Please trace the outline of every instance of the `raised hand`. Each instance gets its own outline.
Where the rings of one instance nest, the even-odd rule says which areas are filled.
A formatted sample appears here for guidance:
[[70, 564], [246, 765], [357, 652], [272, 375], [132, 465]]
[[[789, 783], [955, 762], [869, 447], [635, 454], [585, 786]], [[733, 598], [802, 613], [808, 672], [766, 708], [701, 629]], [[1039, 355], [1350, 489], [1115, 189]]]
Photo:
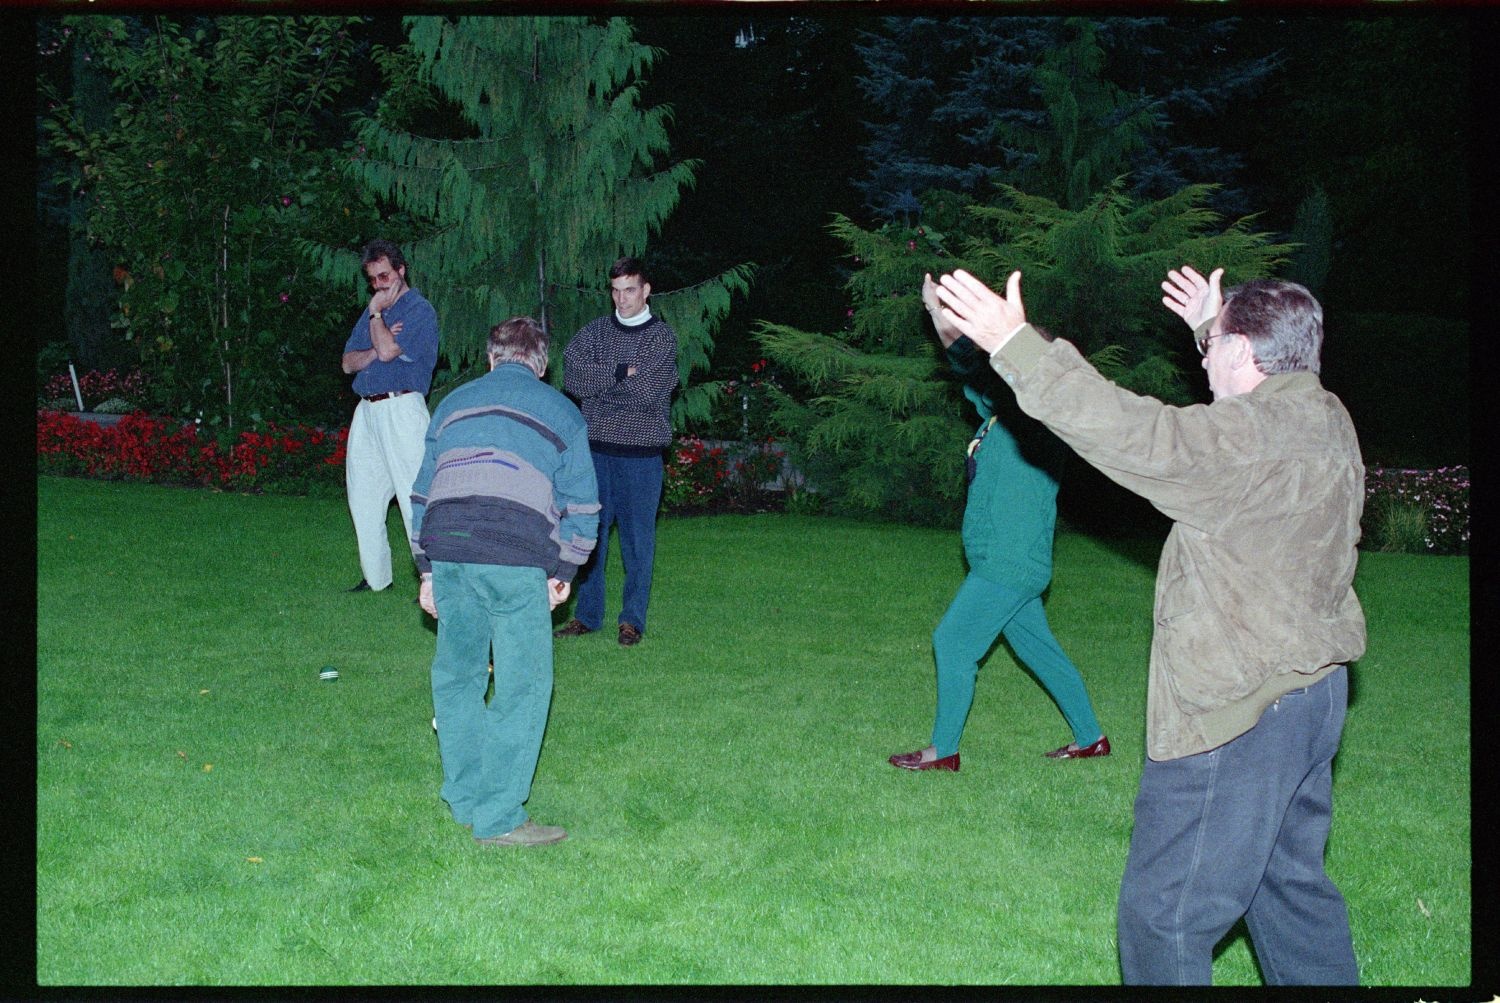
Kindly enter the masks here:
[[1166, 293], [1162, 301], [1167, 308], [1178, 315], [1194, 330], [1220, 312], [1223, 300], [1220, 286], [1224, 268], [1214, 269], [1207, 279], [1190, 266], [1184, 265], [1180, 271], [1176, 269], [1170, 270], [1161, 287]]
[[963, 334], [943, 316], [941, 303], [938, 297], [938, 286], [930, 274], [926, 272], [921, 291], [922, 301], [932, 320], [936, 331], [944, 347], [952, 345]]
[[943, 307], [942, 316], [984, 351], [992, 353], [1008, 341], [1013, 332], [1027, 321], [1020, 291], [1020, 270], [1012, 272], [1008, 279], [1005, 297], [1000, 296], [966, 271], [958, 270], [941, 276], [936, 292]]

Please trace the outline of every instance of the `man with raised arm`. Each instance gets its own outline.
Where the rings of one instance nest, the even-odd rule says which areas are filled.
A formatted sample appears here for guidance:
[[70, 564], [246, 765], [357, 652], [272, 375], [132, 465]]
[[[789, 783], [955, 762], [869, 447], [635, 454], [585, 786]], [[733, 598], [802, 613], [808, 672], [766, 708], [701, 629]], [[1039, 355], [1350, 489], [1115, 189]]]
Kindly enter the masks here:
[[1045, 341], [1027, 324], [1018, 271], [1010, 274], [1003, 297], [963, 270], [942, 276], [938, 292], [945, 318], [989, 354], [991, 365], [1014, 391], [1019, 404], [1113, 480], [1144, 497], [1173, 520], [1158, 568], [1147, 700], [1146, 751], [1118, 910], [1118, 941], [1123, 981], [1134, 984], [1210, 984], [1213, 948], [1243, 916], [1264, 976], [1270, 984], [1353, 985], [1359, 981], [1345, 901], [1325, 872], [1323, 859], [1331, 821], [1331, 765], [1339, 745], [1348, 694], [1347, 665], [1365, 651], [1365, 622], [1353, 586], [1365, 472], [1349, 415], [1318, 378], [1323, 330], [1322, 308], [1304, 287], [1284, 280], [1254, 280], [1221, 293], [1222, 268], [1205, 277], [1187, 266], [1167, 273], [1163, 304], [1191, 327], [1215, 401], [1175, 408], [1107, 382], [1066, 340]]

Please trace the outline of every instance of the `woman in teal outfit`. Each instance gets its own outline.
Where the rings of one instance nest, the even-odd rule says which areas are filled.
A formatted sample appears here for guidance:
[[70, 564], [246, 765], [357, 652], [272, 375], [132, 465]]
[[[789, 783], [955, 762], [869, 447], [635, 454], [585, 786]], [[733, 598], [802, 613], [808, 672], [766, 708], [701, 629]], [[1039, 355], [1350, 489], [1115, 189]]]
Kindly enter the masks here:
[[1064, 759], [1109, 755], [1109, 742], [1101, 732], [1080, 673], [1053, 638], [1040, 598], [1051, 579], [1058, 476], [1068, 448], [1043, 426], [1009, 403], [1002, 420], [993, 398], [983, 391], [987, 382], [999, 379], [980, 350], [942, 320], [931, 275], [925, 277], [922, 296], [952, 365], [965, 381], [964, 394], [976, 406], [982, 422], [969, 446], [969, 488], [962, 529], [963, 546], [970, 570], [933, 635], [937, 677], [937, 702], [931, 744], [922, 750], [890, 756], [891, 765], [910, 770], [959, 770], [959, 742], [973, 698], [979, 662], [1002, 633], [1018, 659], [1030, 668], [1058, 705], [1073, 734], [1073, 742], [1044, 755]]

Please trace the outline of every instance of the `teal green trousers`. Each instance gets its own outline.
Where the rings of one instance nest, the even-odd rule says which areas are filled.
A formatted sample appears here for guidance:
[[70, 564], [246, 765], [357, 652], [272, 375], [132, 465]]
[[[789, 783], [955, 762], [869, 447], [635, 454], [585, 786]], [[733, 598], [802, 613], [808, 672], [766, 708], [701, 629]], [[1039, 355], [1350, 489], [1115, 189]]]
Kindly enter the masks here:
[[[553, 691], [553, 662], [551, 624], [545, 572], [538, 568], [433, 561], [433, 594], [438, 613], [437, 645], [431, 671], [433, 702], [443, 774], [441, 793], [459, 824], [472, 824], [476, 838], [507, 833], [528, 820], [523, 806], [529, 797]], [[494, 692], [485, 703], [491, 656], [494, 664]]]
[[1080, 673], [1058, 644], [1049, 627], [1040, 595], [993, 582], [971, 573], [965, 579], [933, 634], [937, 679], [937, 701], [932, 743], [939, 758], [955, 754], [973, 701], [979, 662], [1002, 633], [1018, 659], [1032, 671], [1059, 707], [1079, 746], [1090, 745], [1102, 735]]

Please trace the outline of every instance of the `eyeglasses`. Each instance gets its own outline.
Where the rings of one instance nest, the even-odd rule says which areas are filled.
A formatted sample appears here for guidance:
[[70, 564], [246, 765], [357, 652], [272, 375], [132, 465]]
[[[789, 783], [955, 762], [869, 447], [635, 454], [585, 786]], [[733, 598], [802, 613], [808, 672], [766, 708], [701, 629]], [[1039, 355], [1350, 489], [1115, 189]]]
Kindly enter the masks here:
[[1210, 334], [1203, 337], [1195, 339], [1195, 344], [1200, 355], [1206, 357], [1209, 344], [1213, 339], [1222, 337], [1231, 336], [1234, 332], [1222, 332], [1218, 334]]

